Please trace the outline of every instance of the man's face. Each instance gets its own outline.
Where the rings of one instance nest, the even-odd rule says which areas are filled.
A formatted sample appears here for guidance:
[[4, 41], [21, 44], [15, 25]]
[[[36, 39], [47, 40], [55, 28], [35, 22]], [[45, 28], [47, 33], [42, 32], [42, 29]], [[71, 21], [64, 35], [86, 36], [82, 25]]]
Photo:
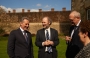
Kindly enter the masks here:
[[21, 28], [24, 30], [28, 30], [29, 26], [29, 21], [26, 19], [24, 19], [21, 23], [20, 21]]
[[42, 22], [43, 28], [47, 29], [50, 25], [50, 23], [46, 17], [42, 19]]
[[77, 23], [77, 18], [72, 15], [70, 15], [69, 18], [72, 24], [72, 25], [76, 25]]

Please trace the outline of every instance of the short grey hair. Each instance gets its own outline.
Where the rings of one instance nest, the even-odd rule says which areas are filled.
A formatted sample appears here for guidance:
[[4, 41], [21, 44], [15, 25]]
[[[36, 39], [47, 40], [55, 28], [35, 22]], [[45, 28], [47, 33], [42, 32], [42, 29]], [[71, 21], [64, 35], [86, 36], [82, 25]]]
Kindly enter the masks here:
[[74, 15], [74, 17], [78, 17], [81, 18], [81, 16], [79, 12], [77, 11], [73, 11], [70, 13]]
[[47, 18], [50, 23], [51, 26], [52, 22], [52, 21], [50, 17], [47, 16], [42, 18]]
[[23, 18], [19, 21], [21, 22], [25, 19], [29, 21], [29, 18], [27, 17], [21, 17]]

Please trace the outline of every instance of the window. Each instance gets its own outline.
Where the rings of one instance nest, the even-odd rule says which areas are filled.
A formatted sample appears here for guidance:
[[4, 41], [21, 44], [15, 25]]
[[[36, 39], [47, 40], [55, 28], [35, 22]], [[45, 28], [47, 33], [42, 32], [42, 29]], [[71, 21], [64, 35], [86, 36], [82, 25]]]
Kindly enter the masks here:
[[90, 9], [87, 9], [87, 19], [90, 20]]

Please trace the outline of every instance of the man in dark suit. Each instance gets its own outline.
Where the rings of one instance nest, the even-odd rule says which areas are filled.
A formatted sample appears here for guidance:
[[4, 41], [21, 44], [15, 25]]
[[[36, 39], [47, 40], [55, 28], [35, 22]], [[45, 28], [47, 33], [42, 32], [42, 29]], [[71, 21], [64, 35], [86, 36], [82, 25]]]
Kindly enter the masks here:
[[66, 58], [74, 58], [79, 51], [83, 48], [83, 44], [80, 40], [80, 38], [78, 34], [79, 34], [79, 25], [81, 21], [80, 14], [80, 13], [76, 11], [72, 11], [69, 16], [70, 22], [71, 20], [72, 25], [70, 29], [70, 30], [69, 34], [70, 32], [69, 36], [66, 36], [65, 40], [66, 38], [67, 47], [66, 54]]
[[42, 22], [43, 28], [37, 31], [36, 39], [35, 43], [37, 47], [38, 45], [39, 49], [38, 54], [38, 58], [57, 58], [57, 53], [56, 46], [59, 44], [58, 33], [55, 29], [51, 28], [50, 27], [50, 26], [52, 22], [50, 18], [48, 17], [44, 17], [42, 20]]
[[20, 19], [20, 28], [19, 28], [16, 30], [11, 31], [10, 35], [9, 36], [8, 41], [7, 52], [9, 56], [9, 58], [33, 58], [33, 48], [32, 41], [31, 34], [28, 30], [29, 26], [29, 21], [27, 17], [23, 17], [21, 21]]

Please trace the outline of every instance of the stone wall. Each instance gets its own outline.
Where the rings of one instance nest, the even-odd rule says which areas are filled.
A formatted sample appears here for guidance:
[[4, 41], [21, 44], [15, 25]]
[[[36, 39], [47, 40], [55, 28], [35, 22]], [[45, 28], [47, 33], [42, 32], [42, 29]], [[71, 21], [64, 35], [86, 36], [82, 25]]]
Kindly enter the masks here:
[[63, 8], [63, 11], [54, 11], [53, 7], [51, 10], [52, 11], [42, 11], [42, 9], [39, 10], [39, 12], [30, 12], [30, 10], [27, 11], [29, 12], [24, 12], [24, 10], [23, 8], [21, 13], [16, 13], [16, 12], [14, 9], [12, 13], [9, 11], [9, 13], [2, 14], [2, 16], [0, 16], [0, 28], [2, 25], [3, 28], [6, 32], [7, 33], [9, 34], [12, 30], [17, 29], [19, 26], [19, 22], [21, 18], [22, 20], [22, 17], [28, 17], [30, 21], [30, 27], [29, 31], [33, 34], [36, 34], [37, 30], [41, 28], [42, 28], [42, 26], [41, 21], [43, 17], [48, 16], [52, 19], [53, 23], [51, 26], [51, 27], [56, 29], [60, 35], [62, 33], [63, 34], [67, 34], [68, 33], [69, 23], [69, 15], [71, 11], [67, 11], [66, 8]]
[[[58, 23], [54, 22], [53, 22], [51, 26], [53, 28], [57, 30], [59, 34], [64, 34], [64, 35], [68, 34], [68, 30], [70, 26], [70, 24], [68, 23], [62, 23], [56, 22]], [[4, 27], [3, 28], [8, 35], [12, 30], [19, 28], [19, 23], [12, 23], [4, 24], [6, 23], [0, 23], [0, 27], [2, 24]], [[36, 34], [37, 32], [37, 30], [41, 29], [42, 27], [43, 29], [42, 24], [43, 23], [30, 23], [29, 31], [33, 34]], [[5, 24], [5, 26], [3, 25]]]
[[[52, 11], [45, 11], [47, 12], [43, 11], [45, 12], [30, 12], [26, 13], [28, 12], [22, 13], [7, 13], [7, 14], [9, 17], [9, 19], [7, 19], [6, 23], [7, 21], [12, 23], [15, 22], [13, 23], [18, 22], [19, 22], [19, 20], [23, 17], [28, 17], [31, 23], [32, 22], [36, 22], [34, 23], [39, 22], [41, 22], [41, 19], [46, 16], [49, 16], [52, 20], [54, 22], [59, 22], [57, 21], [64, 22], [68, 21], [68, 15], [69, 15], [71, 11], [56, 11], [50, 12]], [[0, 22], [4, 22], [6, 21], [3, 21], [3, 18]]]

